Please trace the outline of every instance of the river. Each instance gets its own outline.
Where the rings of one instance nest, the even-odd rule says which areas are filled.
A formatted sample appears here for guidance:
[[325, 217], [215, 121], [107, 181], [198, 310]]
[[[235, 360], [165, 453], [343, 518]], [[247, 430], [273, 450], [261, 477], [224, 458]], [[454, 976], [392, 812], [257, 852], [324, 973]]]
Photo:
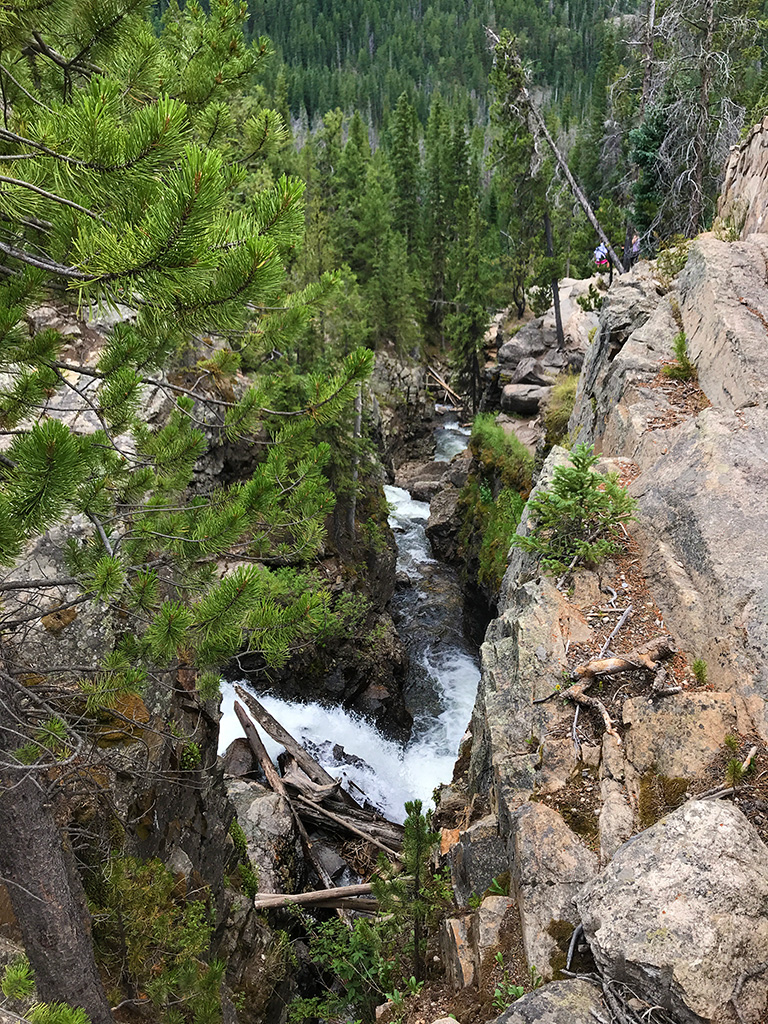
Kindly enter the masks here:
[[[399, 584], [392, 605], [392, 615], [409, 655], [410, 662], [404, 696], [415, 721], [410, 739], [404, 746], [383, 737], [369, 721], [338, 707], [284, 701], [270, 694], [259, 694], [260, 701], [283, 726], [310, 749], [331, 774], [357, 786], [391, 819], [403, 821], [405, 800], [419, 798], [427, 806], [437, 785], [450, 781], [459, 744], [469, 722], [479, 679], [477, 649], [465, 636], [462, 622], [463, 598], [456, 571], [433, 558], [425, 531], [430, 505], [412, 499], [408, 491], [388, 485], [384, 490], [391, 508], [390, 523], [397, 539]], [[446, 461], [466, 447], [468, 431], [446, 418], [435, 432], [436, 459]], [[220, 753], [243, 732], [233, 712], [234, 692], [232, 683], [223, 684]], [[341, 763], [333, 756], [332, 745], [341, 744], [347, 754], [361, 760], [356, 764]], [[269, 754], [275, 758], [282, 748], [263, 735]]]

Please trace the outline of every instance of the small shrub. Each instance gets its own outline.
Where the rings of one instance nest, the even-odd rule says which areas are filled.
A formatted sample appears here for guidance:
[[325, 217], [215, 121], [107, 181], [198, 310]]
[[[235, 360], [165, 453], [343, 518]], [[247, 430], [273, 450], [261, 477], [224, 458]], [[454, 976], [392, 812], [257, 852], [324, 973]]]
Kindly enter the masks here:
[[676, 277], [685, 265], [688, 259], [690, 244], [690, 240], [678, 234], [660, 245], [657, 261], [657, 277], [663, 288], [668, 289]]
[[594, 284], [590, 283], [588, 291], [585, 295], [578, 296], [576, 300], [580, 307], [586, 312], [591, 312], [600, 309], [603, 299]]
[[213, 928], [208, 907], [202, 899], [186, 900], [180, 897], [174, 875], [158, 860], [143, 861], [126, 857], [113, 857], [104, 867], [103, 879], [90, 905], [93, 922], [94, 947], [100, 967], [116, 984], [145, 992], [155, 1010], [155, 1019], [165, 1024], [194, 1019], [195, 1024], [213, 1024], [220, 1019], [220, 988], [225, 964], [208, 959]]
[[635, 502], [618, 483], [614, 475], [596, 473], [593, 468], [597, 461], [590, 446], [581, 444], [575, 446], [571, 454], [571, 464], [556, 466], [550, 489], [541, 492], [528, 503], [533, 526], [527, 538], [515, 533], [512, 542], [525, 550], [540, 555], [543, 571], [557, 576], [578, 564], [595, 564], [616, 550], [618, 529], [621, 524], [634, 518]]
[[553, 305], [552, 288], [538, 285], [534, 285], [528, 289], [526, 295], [528, 304], [535, 317], [542, 316]]
[[483, 468], [491, 471], [500, 481], [503, 486], [514, 488], [519, 491], [524, 491], [530, 488], [533, 468], [533, 458], [525, 447], [514, 434], [506, 433], [501, 426], [497, 425], [493, 414], [480, 414], [474, 420], [469, 445], [473, 453]]
[[568, 424], [574, 406], [578, 381], [578, 374], [567, 372], [558, 377], [554, 385], [543, 416], [546, 435], [546, 443], [548, 447], [563, 443], [567, 436]]
[[179, 762], [181, 770], [188, 771], [192, 771], [198, 769], [201, 763], [201, 753], [198, 744], [194, 742], [190, 742], [185, 744], [181, 752]]
[[741, 784], [746, 773], [742, 763], [739, 758], [733, 758], [726, 764], [725, 775], [725, 782], [728, 787], [735, 789]]
[[696, 681], [699, 685], [704, 685], [707, 683], [708, 669], [707, 662], [700, 658], [698, 658], [693, 661], [692, 668], [693, 674]]
[[734, 755], [738, 754], [740, 747], [740, 743], [738, 738], [731, 734], [727, 734], [724, 739], [724, 745]]
[[9, 964], [6, 968], [0, 984], [0, 989], [6, 998], [17, 999], [22, 999], [30, 996], [34, 989], [34, 978], [31, 967], [26, 957], [20, 957]]
[[674, 364], [667, 364], [663, 366], [662, 371], [668, 378], [676, 380], [691, 380], [696, 378], [696, 369], [689, 357], [685, 332], [681, 330], [676, 335], [673, 341], [673, 349], [676, 361]]

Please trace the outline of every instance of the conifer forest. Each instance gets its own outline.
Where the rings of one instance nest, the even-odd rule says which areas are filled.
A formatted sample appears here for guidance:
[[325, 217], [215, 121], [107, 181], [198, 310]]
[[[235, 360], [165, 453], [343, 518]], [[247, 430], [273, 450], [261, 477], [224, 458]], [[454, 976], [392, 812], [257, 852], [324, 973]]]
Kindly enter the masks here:
[[[344, 643], [373, 666], [390, 660], [383, 614], [396, 584], [380, 436], [369, 384], [377, 359], [437, 369], [470, 424], [481, 404], [485, 332], [502, 309], [521, 322], [549, 310], [559, 279], [592, 277], [597, 246], [607, 246], [615, 276], [711, 228], [728, 153], [768, 113], [767, 0], [0, 0], [0, 1017], [43, 1024], [282, 1024], [287, 1020], [371, 1021], [385, 1000], [394, 1015], [420, 993], [432, 968], [435, 924], [453, 897], [431, 854], [441, 835], [419, 800], [408, 801], [397, 868], [373, 868], [393, 840], [383, 825], [368, 868], [382, 919], [353, 918], [347, 905], [252, 911], [260, 880], [225, 797], [215, 754], [219, 689], [242, 668], [275, 680], [329, 674]], [[463, 548], [486, 541], [471, 581], [495, 611], [511, 538], [532, 485], [533, 458], [510, 447], [488, 417], [476, 417], [470, 451], [506, 483], [493, 492], [496, 518], [469, 521], [492, 502], [481, 469], [463, 494]], [[315, 889], [311, 840], [295, 814], [296, 838], [283, 849], [286, 892]], [[519, 988], [498, 960], [498, 996], [483, 1021], [541, 982], [533, 966]], [[611, 481], [601, 490], [620, 506], [614, 525], [632, 520], [633, 502]], [[240, 900], [243, 950], [231, 940], [233, 891]], [[597, 458], [576, 448], [587, 475]], [[570, 549], [551, 563], [571, 570]]]

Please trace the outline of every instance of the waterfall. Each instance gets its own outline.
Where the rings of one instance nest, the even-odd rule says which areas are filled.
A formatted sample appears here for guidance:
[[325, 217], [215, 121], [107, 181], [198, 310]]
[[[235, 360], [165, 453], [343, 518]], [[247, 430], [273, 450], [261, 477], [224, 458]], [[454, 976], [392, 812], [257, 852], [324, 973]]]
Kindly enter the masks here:
[[[354, 794], [356, 785], [392, 820], [403, 821], [405, 800], [417, 798], [430, 805], [434, 789], [441, 783], [450, 781], [459, 745], [470, 719], [479, 677], [477, 652], [462, 634], [462, 592], [454, 570], [433, 559], [425, 529], [430, 505], [415, 500], [402, 488], [387, 486], [384, 491], [391, 508], [390, 522], [398, 544], [398, 573], [411, 585], [398, 588], [391, 608], [399, 633], [409, 652], [410, 666], [404, 697], [415, 720], [411, 737], [405, 746], [384, 738], [370, 722], [342, 708], [281, 700], [273, 695], [259, 694], [259, 700], [280, 723], [313, 753], [331, 775], [341, 777]], [[467, 432], [454, 423], [446, 423], [436, 431], [437, 460], [446, 461], [466, 447]], [[223, 685], [219, 752], [243, 732], [232, 710], [235, 697], [232, 683]], [[282, 748], [263, 735], [269, 754], [275, 758]], [[348, 757], [337, 757], [339, 744]]]

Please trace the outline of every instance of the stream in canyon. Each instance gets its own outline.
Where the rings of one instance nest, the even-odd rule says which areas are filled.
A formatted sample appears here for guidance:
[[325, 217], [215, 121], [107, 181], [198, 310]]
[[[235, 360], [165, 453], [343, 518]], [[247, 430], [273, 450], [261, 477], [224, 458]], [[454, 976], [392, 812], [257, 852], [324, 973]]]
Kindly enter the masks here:
[[[430, 805], [433, 791], [441, 782], [450, 782], [460, 741], [469, 723], [479, 678], [477, 648], [465, 635], [463, 593], [455, 570], [433, 558], [425, 530], [430, 505], [413, 499], [404, 489], [388, 485], [384, 491], [391, 508], [390, 520], [398, 545], [397, 571], [400, 581], [392, 602], [392, 616], [410, 657], [404, 699], [414, 719], [411, 739], [404, 745], [383, 737], [370, 722], [340, 707], [283, 700], [270, 694], [259, 694], [259, 700], [276, 719], [314, 754], [330, 774], [356, 786], [391, 820], [403, 821], [405, 800], [417, 798]], [[436, 460], [446, 461], [466, 447], [469, 431], [446, 418], [435, 431]], [[219, 748], [221, 753], [242, 731], [233, 711], [235, 695], [232, 683], [224, 683]], [[274, 759], [282, 748], [263, 735], [269, 753]], [[352, 763], [334, 757], [333, 746], [341, 744]]]

